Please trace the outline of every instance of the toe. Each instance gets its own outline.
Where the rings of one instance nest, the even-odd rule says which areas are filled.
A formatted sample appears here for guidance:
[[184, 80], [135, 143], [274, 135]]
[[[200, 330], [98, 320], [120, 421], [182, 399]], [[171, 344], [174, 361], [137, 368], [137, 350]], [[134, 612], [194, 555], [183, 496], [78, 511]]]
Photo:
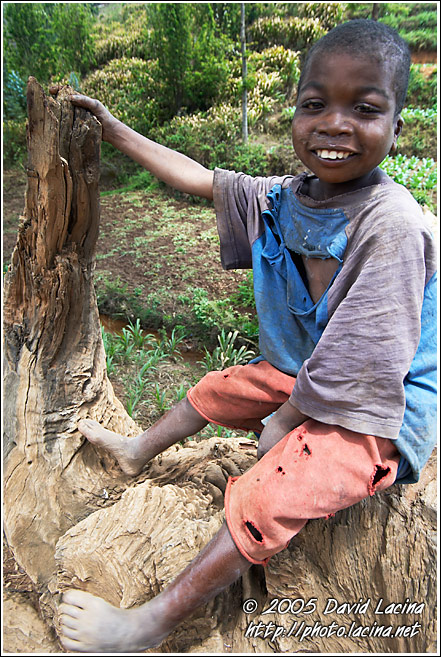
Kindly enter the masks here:
[[63, 601], [62, 604], [59, 605], [58, 609], [58, 613], [60, 617], [63, 616], [70, 616], [74, 618], [78, 618], [82, 610], [78, 607]]
[[81, 642], [64, 636], [60, 636], [60, 641], [63, 647], [69, 652], [84, 652], [85, 648]]
[[76, 630], [78, 625], [78, 619], [66, 614], [62, 614], [60, 617], [60, 625], [64, 633], [65, 628], [69, 628], [73, 630]]
[[63, 603], [84, 609], [89, 601], [94, 597], [89, 593], [76, 589], [70, 589], [63, 594], [62, 602]]
[[99, 425], [96, 421], [88, 419], [82, 419], [78, 424], [78, 428], [80, 431], [85, 430], [85, 431], [89, 430], [94, 430]]

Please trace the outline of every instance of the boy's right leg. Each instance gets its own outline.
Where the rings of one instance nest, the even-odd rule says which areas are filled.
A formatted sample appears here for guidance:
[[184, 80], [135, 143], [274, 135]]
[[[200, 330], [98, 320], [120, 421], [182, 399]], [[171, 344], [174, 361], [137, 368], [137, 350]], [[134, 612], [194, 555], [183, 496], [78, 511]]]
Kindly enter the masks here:
[[98, 447], [106, 449], [115, 457], [124, 473], [133, 476], [139, 474], [145, 464], [154, 457], [175, 443], [195, 434], [207, 425], [208, 421], [201, 416], [185, 398], [172, 408], [151, 427], [141, 434], [135, 437], [125, 437], [104, 428], [97, 422], [92, 420], [81, 420], [78, 426], [79, 431], [92, 443]]

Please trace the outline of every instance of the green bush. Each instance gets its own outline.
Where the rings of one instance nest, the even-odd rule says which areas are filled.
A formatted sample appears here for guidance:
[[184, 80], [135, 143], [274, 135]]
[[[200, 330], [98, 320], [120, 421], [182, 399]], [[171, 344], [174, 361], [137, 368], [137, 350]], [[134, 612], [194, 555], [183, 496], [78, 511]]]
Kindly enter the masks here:
[[[408, 44], [412, 51], [422, 50], [436, 52], [437, 48], [437, 3], [425, 2], [421, 3], [417, 2], [404, 3], [400, 2], [390, 2], [388, 3], [377, 3], [378, 15], [378, 20], [397, 30], [401, 36]], [[344, 20], [355, 18], [370, 18], [372, 15], [373, 3], [347, 3]]]
[[436, 159], [437, 155], [437, 108], [426, 109], [418, 108], [408, 107], [403, 109], [401, 114], [404, 120], [404, 124], [403, 131], [398, 142], [398, 148], [400, 153], [410, 157], [415, 156], [422, 158], [431, 158]]
[[91, 35], [94, 7], [88, 3], [68, 2], [70, 3], [5, 3], [4, 22], [4, 56], [10, 70], [15, 70], [24, 80], [30, 75], [34, 76], [42, 83], [47, 83], [52, 76], [64, 77], [67, 71], [78, 71], [84, 74], [93, 66], [93, 41]]
[[3, 105], [4, 113], [3, 115], [5, 119], [13, 119], [17, 121], [26, 116], [26, 110], [27, 106], [26, 99], [26, 81], [14, 70], [10, 71], [5, 65], [3, 72]]
[[157, 124], [159, 108], [156, 99], [158, 88], [154, 78], [159, 78], [157, 61], [147, 61], [137, 58], [122, 58], [113, 60], [101, 69], [94, 72], [85, 78], [82, 85], [82, 89], [85, 94], [99, 99], [116, 117], [136, 130], [145, 133], [153, 126]]
[[245, 171], [251, 175], [262, 175], [266, 165], [265, 150], [260, 144], [242, 144], [241, 137], [241, 122], [240, 111], [227, 103], [213, 108], [207, 112], [203, 112], [183, 117], [176, 117], [170, 122], [152, 131], [151, 137], [161, 143], [190, 157], [210, 169], [217, 167]]
[[317, 18], [320, 22], [321, 26], [326, 30], [330, 30], [341, 22], [342, 22], [344, 13], [347, 7], [347, 3], [335, 2], [301, 2], [299, 3], [289, 3], [290, 5], [294, 5], [294, 11], [296, 11], [298, 16], [302, 18]]
[[3, 160], [5, 165], [12, 166], [23, 161], [27, 153], [26, 134], [26, 120], [24, 119], [18, 120], [8, 119], [3, 122]]
[[437, 66], [429, 64], [412, 64], [410, 70], [409, 85], [407, 95], [407, 104], [413, 106], [418, 106], [433, 107], [437, 102]]
[[437, 184], [437, 169], [436, 162], [431, 158], [406, 157], [405, 155], [399, 154], [393, 157], [387, 156], [380, 166], [394, 181], [405, 186], [419, 203], [423, 205], [427, 205], [432, 210], [435, 191]]
[[138, 30], [127, 34], [125, 30], [123, 34], [111, 34], [96, 41], [95, 50], [95, 57], [97, 66], [101, 67], [114, 59], [129, 58], [134, 58], [149, 59], [148, 52], [148, 44], [147, 46], [145, 35]]
[[249, 33], [252, 45], [258, 49], [261, 49], [276, 45], [282, 45], [286, 48], [297, 50], [301, 50], [309, 46], [325, 34], [327, 30], [321, 25], [319, 18], [302, 18], [295, 16], [290, 16], [283, 18], [279, 16], [273, 17], [263, 17], [256, 20], [249, 28]]

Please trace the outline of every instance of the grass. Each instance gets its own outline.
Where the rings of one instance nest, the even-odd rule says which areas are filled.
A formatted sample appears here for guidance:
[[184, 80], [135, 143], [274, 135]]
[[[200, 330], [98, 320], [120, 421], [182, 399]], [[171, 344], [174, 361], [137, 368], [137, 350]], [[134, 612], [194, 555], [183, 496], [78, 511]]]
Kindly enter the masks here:
[[[205, 349], [205, 359], [201, 362], [185, 363], [180, 348], [188, 337], [183, 327], [177, 327], [169, 334], [162, 329], [157, 336], [143, 331], [139, 320], [123, 328], [120, 335], [115, 335], [101, 327], [101, 332], [106, 355], [108, 377], [114, 382], [119, 382], [122, 391], [118, 395], [130, 416], [146, 425], [150, 425], [174, 405], [186, 397], [188, 389], [198, 381], [206, 371], [213, 369], [221, 369], [248, 361], [255, 354], [244, 346], [236, 347], [236, 340], [240, 340], [237, 332], [226, 334], [222, 332], [218, 337], [218, 345], [212, 353]], [[198, 439], [236, 435], [237, 432], [227, 428], [209, 424], [197, 435]], [[254, 434], [247, 434], [247, 438], [254, 439]]]

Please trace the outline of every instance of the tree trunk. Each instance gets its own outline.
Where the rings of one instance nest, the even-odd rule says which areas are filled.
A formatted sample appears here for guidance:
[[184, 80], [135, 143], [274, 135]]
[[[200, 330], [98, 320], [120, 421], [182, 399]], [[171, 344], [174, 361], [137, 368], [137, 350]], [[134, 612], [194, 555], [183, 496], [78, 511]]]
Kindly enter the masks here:
[[27, 131], [29, 158], [27, 169], [28, 180], [24, 214], [4, 289], [4, 332], [5, 374], [4, 397], [5, 459], [5, 533], [16, 558], [35, 583], [43, 584], [53, 572], [55, 543], [67, 529], [103, 503], [102, 492], [107, 483], [113, 491], [124, 483], [113, 462], [86, 444], [76, 427], [82, 417], [96, 418], [117, 430], [133, 434], [138, 429], [116, 399], [106, 375], [106, 366], [93, 283], [94, 252], [99, 226], [99, 198], [98, 191], [101, 126], [94, 116], [82, 109], [75, 109], [67, 99], [69, 89], [62, 90], [56, 100], [46, 96], [35, 79], [30, 77], [27, 94], [29, 117]]
[[[6, 438], [4, 518], [6, 536], [17, 560], [34, 582], [40, 594], [40, 606], [48, 626], [57, 626], [56, 609], [61, 591], [71, 587], [88, 590], [123, 608], [137, 605], [157, 594], [181, 571], [217, 531], [223, 520], [223, 496], [227, 476], [237, 476], [255, 464], [256, 447], [238, 438], [217, 438], [173, 447], [155, 459], [135, 481], [122, 476], [112, 459], [85, 442], [75, 427], [80, 419], [88, 416], [127, 436], [140, 431], [115, 398], [107, 376], [93, 284], [93, 257], [99, 222], [98, 186], [100, 125], [91, 114], [68, 103], [68, 89], [61, 90], [56, 99], [48, 98], [33, 78], [28, 88], [29, 123], [28, 134], [29, 158], [26, 206], [4, 293], [5, 347], [4, 418]], [[396, 486], [326, 520], [311, 520], [285, 551], [272, 558], [265, 570], [253, 566], [247, 575], [194, 614], [163, 642], [160, 651], [220, 653], [303, 652], [343, 653], [362, 652], [435, 652], [436, 640], [436, 467], [433, 459], [416, 486]], [[34, 635], [23, 644], [18, 599], [9, 599], [4, 623], [9, 652], [29, 652], [30, 647], [43, 646], [51, 653], [62, 650], [34, 625]], [[252, 598], [258, 603], [254, 615], [244, 614], [241, 601]], [[337, 611], [333, 599], [340, 605], [360, 603], [358, 609]], [[414, 608], [386, 610], [388, 603], [406, 604]], [[27, 606], [21, 624], [25, 628], [32, 616]], [[403, 626], [401, 637], [390, 634]]]
[[371, 19], [377, 21], [379, 17], [380, 7], [380, 3], [373, 3], [372, 11], [371, 15]]

